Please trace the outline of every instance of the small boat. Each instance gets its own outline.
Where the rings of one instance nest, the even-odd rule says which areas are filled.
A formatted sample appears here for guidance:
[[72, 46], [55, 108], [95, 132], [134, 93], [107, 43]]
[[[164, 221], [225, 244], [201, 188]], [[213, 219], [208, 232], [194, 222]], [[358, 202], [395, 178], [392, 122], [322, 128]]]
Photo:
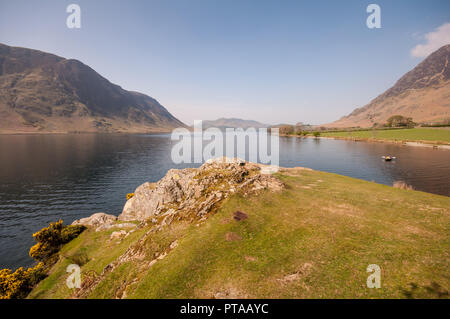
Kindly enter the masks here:
[[388, 156], [382, 156], [382, 158], [386, 161], [391, 161], [396, 159], [396, 157]]

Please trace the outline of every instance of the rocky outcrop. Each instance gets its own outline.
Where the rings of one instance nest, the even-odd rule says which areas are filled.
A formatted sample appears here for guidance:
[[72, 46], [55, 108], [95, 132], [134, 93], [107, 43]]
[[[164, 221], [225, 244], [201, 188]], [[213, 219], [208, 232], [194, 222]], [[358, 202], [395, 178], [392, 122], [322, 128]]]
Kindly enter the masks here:
[[97, 227], [103, 225], [110, 224], [114, 223], [117, 219], [117, 217], [112, 215], [106, 214], [102, 212], [101, 212], [93, 214], [89, 217], [84, 218], [77, 220], [76, 220], [71, 224], [74, 225], [82, 225], [86, 226]]
[[82, 225], [94, 228], [98, 231], [102, 231], [107, 230], [113, 228], [132, 228], [136, 227], [136, 224], [130, 223], [116, 223], [117, 217], [113, 215], [106, 214], [102, 212], [94, 214], [88, 217], [73, 221], [72, 225]]
[[280, 190], [284, 187], [279, 180], [270, 174], [265, 174], [270, 171], [266, 166], [235, 159], [223, 158], [206, 161], [200, 168], [175, 169], [169, 170], [165, 177], [156, 183], [145, 183], [137, 188], [133, 197], [127, 201], [121, 214], [118, 219], [123, 221], [138, 220], [151, 220], [155, 223], [168, 224], [175, 218], [201, 218], [219, 203], [230, 195], [239, 191], [245, 196], [249, 193], [265, 189]]
[[121, 237], [126, 237], [130, 234], [124, 230], [119, 230], [121, 231], [116, 231], [112, 232], [110, 236], [110, 240], [115, 240], [123, 238]]
[[172, 169], [157, 183], [144, 183], [136, 189], [134, 196], [127, 201], [122, 212], [118, 217], [100, 212], [73, 222], [72, 225], [82, 225], [93, 228], [97, 231], [104, 231], [113, 228], [134, 228], [138, 225], [126, 221], [149, 221], [162, 227], [169, 224], [176, 218], [200, 219], [204, 219], [206, 214], [212, 211], [222, 201], [233, 193], [240, 192], [245, 196], [251, 193], [266, 189], [277, 191], [281, 190], [285, 185], [271, 174], [277, 169], [270, 166], [247, 162], [239, 159], [217, 158], [206, 162], [200, 168]]
[[[72, 297], [77, 298], [87, 297], [97, 284], [104, 280], [106, 276], [119, 266], [127, 262], [136, 261], [139, 268], [145, 271], [164, 258], [178, 246], [178, 239], [150, 255], [144, 248], [148, 240], [157, 233], [163, 231], [176, 220], [195, 222], [197, 227], [218, 207], [220, 203], [232, 194], [239, 193], [245, 196], [262, 190], [281, 191], [285, 185], [271, 173], [278, 171], [277, 167], [262, 165], [248, 162], [237, 159], [223, 158], [217, 158], [206, 162], [200, 168], [172, 169], [157, 183], [145, 183], [137, 188], [133, 196], [127, 201], [122, 212], [116, 220], [114, 216], [95, 214], [91, 217], [82, 219], [73, 223], [96, 227], [96, 231], [132, 224], [126, 221], [140, 221], [138, 229], [149, 226], [147, 231], [119, 257], [107, 265], [100, 274], [84, 279], [82, 288], [77, 290]], [[117, 243], [129, 236], [134, 230], [127, 231], [122, 230], [111, 232], [109, 242]], [[117, 298], [126, 298], [126, 288], [136, 281], [124, 282], [116, 295]], [[242, 240], [240, 235], [231, 232], [226, 235], [225, 241], [237, 241]], [[236, 221], [245, 219], [249, 216], [242, 212], [236, 212], [233, 216]], [[119, 225], [117, 220], [125, 221]]]

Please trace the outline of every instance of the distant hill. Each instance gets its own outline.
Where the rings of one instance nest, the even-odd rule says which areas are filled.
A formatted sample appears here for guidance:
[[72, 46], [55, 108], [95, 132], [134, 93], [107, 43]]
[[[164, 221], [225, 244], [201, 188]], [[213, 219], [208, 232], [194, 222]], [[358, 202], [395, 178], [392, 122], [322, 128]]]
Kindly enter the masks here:
[[357, 126], [366, 127], [370, 127], [376, 124], [383, 124], [391, 115], [401, 115], [412, 118], [416, 122], [430, 122], [443, 120], [450, 117], [450, 44], [442, 47], [430, 55], [421, 63], [411, 71], [407, 73], [391, 88], [373, 100], [367, 105], [361, 108], [357, 108], [353, 112], [337, 121], [324, 125], [330, 127], [353, 127]]
[[245, 120], [237, 118], [220, 118], [216, 120], [204, 120], [202, 123], [203, 129], [208, 129], [206, 128], [214, 127], [222, 129], [227, 128], [241, 128], [245, 129], [253, 127], [254, 128], [265, 128], [270, 126], [253, 120]]
[[154, 132], [169, 131], [173, 128], [185, 125], [168, 112], [164, 107], [151, 97], [137, 92], [127, 91], [117, 85], [113, 84], [86, 65], [79, 61], [65, 58], [35, 50], [4, 45], [0, 43], [0, 133], [47, 132], [53, 133], [70, 132]]

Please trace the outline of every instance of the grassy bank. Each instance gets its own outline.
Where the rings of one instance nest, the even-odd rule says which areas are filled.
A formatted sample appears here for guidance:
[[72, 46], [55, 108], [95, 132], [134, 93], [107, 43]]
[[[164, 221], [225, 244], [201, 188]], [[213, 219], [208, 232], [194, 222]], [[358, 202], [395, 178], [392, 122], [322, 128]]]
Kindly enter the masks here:
[[377, 140], [395, 141], [408, 142], [406, 141], [439, 144], [450, 144], [450, 129], [416, 128], [413, 129], [382, 130], [341, 131], [337, 132], [325, 132], [321, 133], [321, 136], [339, 138]]
[[[125, 262], [106, 275], [87, 297], [92, 298], [213, 298], [232, 297], [265, 298], [394, 298], [423, 297], [427, 298], [448, 297], [450, 279], [448, 275], [450, 244], [450, 198], [416, 191], [404, 190], [329, 173], [299, 169], [286, 169], [277, 174], [286, 185], [286, 189], [278, 193], [263, 192], [248, 198], [236, 195], [226, 200], [218, 212], [200, 224], [178, 221], [153, 234], [139, 245], [145, 256]], [[109, 241], [112, 230], [101, 232], [87, 230], [63, 248], [61, 260], [55, 265], [50, 276], [41, 282], [31, 293], [30, 298], [68, 298], [74, 293], [65, 286], [67, 275], [65, 268], [83, 255], [82, 281], [100, 275], [104, 267], [126, 251], [129, 246], [136, 243], [152, 226], [148, 226], [132, 233], [120, 242]], [[368, 289], [366, 285], [368, 264], [378, 264], [381, 268], [381, 289]], [[233, 213], [238, 210], [247, 214], [249, 218], [238, 221], [233, 219]], [[165, 251], [169, 253], [152, 265], [148, 263]], [[176, 241], [178, 246], [167, 250]]]

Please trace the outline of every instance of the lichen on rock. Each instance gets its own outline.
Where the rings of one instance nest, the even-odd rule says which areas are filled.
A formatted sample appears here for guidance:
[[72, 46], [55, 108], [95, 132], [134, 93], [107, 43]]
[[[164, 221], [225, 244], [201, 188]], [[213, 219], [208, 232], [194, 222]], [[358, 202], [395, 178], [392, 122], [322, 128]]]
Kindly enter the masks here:
[[235, 192], [240, 192], [244, 195], [263, 189], [282, 190], [283, 185], [277, 178], [270, 174], [265, 174], [267, 166], [248, 162], [238, 159], [223, 158], [211, 159], [198, 168], [174, 169], [169, 170], [165, 176], [155, 184], [145, 183], [137, 188], [134, 196], [127, 201], [118, 219], [122, 221], [160, 219], [164, 225], [168, 223], [177, 215], [181, 217], [201, 218], [210, 211], [220, 202]]
[[96, 213], [88, 217], [76, 220], [71, 225], [81, 225], [95, 228], [95, 232], [108, 230], [112, 228], [134, 228], [138, 225], [131, 223], [116, 223], [117, 219], [117, 216], [107, 214], [100, 212], [101, 213]]
[[102, 225], [114, 223], [117, 219], [117, 217], [113, 215], [106, 214], [102, 212], [101, 212], [93, 214], [89, 217], [83, 218], [72, 222], [72, 225], [81, 225], [94, 227], [98, 227]]

